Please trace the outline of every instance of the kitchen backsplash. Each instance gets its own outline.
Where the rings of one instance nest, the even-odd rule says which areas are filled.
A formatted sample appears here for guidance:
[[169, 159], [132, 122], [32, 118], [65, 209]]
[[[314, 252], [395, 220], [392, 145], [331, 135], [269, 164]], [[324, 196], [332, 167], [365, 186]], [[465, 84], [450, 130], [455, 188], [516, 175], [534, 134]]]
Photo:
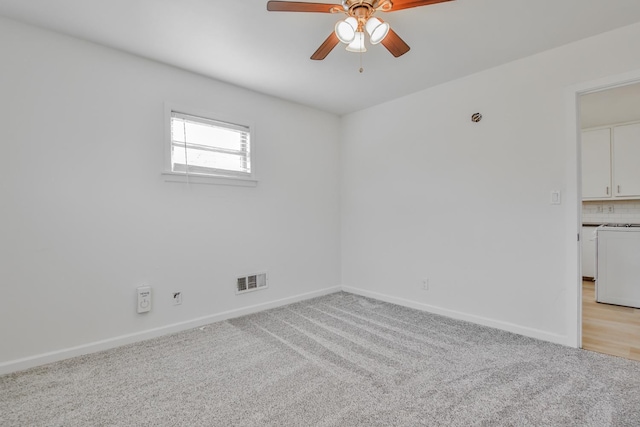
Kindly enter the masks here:
[[[583, 223], [629, 223], [640, 224], [640, 200], [627, 200], [622, 201], [583, 201], [582, 206], [582, 219]], [[612, 207], [613, 212], [610, 212], [610, 207]]]

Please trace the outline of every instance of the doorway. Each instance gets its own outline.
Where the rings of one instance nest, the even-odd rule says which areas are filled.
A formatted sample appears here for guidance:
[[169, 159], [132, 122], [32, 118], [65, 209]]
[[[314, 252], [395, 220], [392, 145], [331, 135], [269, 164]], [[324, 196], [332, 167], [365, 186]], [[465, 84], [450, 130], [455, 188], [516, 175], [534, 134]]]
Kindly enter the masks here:
[[615, 130], [625, 129], [636, 126], [640, 128], [640, 82], [625, 82], [577, 92], [579, 141], [578, 154], [580, 216], [582, 227], [580, 257], [582, 279], [579, 294], [579, 346], [585, 349], [640, 361], [640, 308], [598, 303], [595, 296], [596, 288], [595, 276], [596, 266], [594, 230], [596, 226], [609, 223], [640, 223], [640, 200], [626, 195], [619, 196], [620, 188], [614, 189], [615, 157], [612, 140]]

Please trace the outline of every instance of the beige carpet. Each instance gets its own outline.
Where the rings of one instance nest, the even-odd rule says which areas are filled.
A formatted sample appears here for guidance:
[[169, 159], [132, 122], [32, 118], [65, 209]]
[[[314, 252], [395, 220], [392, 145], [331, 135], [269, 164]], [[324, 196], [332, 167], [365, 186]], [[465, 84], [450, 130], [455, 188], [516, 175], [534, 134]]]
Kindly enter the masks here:
[[640, 363], [556, 345], [344, 293], [336, 294], [124, 347], [0, 377], [0, 426], [447, 426], [640, 426]]

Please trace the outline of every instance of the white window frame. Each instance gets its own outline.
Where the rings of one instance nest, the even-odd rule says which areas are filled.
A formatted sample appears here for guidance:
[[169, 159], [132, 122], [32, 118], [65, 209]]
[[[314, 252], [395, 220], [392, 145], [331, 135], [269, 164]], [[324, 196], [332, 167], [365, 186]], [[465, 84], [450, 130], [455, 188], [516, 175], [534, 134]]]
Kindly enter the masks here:
[[[213, 184], [256, 187], [257, 181], [255, 171], [255, 134], [253, 125], [249, 120], [230, 117], [207, 111], [178, 105], [169, 102], [165, 102], [164, 113], [165, 128], [164, 145], [164, 165], [162, 174], [165, 181], [174, 182], [180, 182], [200, 184]], [[236, 125], [248, 128], [250, 136], [250, 151], [251, 173], [246, 175], [238, 175], [232, 172], [226, 173], [222, 170], [210, 174], [206, 173], [180, 172], [173, 171], [171, 166], [172, 140], [171, 125], [172, 113], [182, 114], [216, 122], [228, 123], [232, 125]]]

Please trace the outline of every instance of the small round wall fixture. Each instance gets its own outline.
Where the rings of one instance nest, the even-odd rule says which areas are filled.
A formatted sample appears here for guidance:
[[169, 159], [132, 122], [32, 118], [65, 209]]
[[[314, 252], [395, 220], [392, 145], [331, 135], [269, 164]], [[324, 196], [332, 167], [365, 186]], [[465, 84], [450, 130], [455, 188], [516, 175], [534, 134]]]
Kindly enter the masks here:
[[472, 122], [476, 123], [480, 122], [482, 118], [482, 114], [478, 113], [474, 113], [471, 117]]

